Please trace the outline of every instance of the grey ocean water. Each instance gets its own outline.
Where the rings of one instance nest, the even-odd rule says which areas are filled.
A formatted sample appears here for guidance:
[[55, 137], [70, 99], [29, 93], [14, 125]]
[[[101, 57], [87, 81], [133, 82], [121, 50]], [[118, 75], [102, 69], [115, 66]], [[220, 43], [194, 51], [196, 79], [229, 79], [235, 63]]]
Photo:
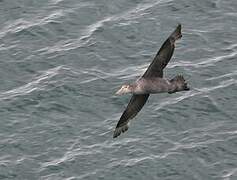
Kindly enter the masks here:
[[[237, 174], [237, 24], [237, 0], [85, 0], [0, 0], [0, 7], [0, 155], [0, 179], [32, 180], [37, 179], [57, 180], [62, 179], [73, 180], [81, 179], [92, 180], [99, 179], [112, 180], [144, 179], [155, 180], [237, 180]], [[183, 37], [177, 44], [174, 55], [164, 75], [169, 78], [182, 73], [191, 85], [191, 91], [172, 94], [164, 94], [152, 95], [140, 113], [131, 123], [128, 132], [115, 139], [112, 138], [114, 128], [131, 95], [115, 96], [115, 91], [124, 83], [133, 81], [144, 72], [161, 45], [179, 22], [183, 24]]]

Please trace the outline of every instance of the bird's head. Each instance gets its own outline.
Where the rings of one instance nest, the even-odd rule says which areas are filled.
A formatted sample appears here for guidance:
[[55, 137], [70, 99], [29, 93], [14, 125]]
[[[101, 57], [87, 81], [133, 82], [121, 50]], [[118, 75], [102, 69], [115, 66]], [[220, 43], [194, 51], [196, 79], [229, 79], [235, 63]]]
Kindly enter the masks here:
[[116, 93], [116, 95], [123, 95], [124, 94], [133, 92], [133, 86], [131, 85], [122, 85], [122, 86]]

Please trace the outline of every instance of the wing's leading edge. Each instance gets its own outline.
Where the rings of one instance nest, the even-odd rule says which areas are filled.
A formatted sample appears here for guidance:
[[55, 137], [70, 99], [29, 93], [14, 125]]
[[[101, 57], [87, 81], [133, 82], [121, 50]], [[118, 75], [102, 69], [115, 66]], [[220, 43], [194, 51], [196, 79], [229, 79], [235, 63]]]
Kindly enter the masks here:
[[159, 50], [154, 59], [144, 74], [143, 77], [163, 77], [163, 69], [166, 67], [170, 60], [173, 54], [175, 46], [175, 41], [180, 38], [182, 37], [181, 30], [181, 25], [179, 24], [175, 30], [176, 31], [172, 32], [168, 39], [165, 41]]
[[149, 96], [149, 94], [145, 94], [143, 95], [132, 95], [132, 96], [129, 103], [126, 108], [117, 124], [116, 129], [115, 129], [113, 137], [115, 138], [121, 134], [121, 132], [125, 132], [128, 128], [128, 121], [137, 115], [137, 114], [142, 108], [146, 102]]

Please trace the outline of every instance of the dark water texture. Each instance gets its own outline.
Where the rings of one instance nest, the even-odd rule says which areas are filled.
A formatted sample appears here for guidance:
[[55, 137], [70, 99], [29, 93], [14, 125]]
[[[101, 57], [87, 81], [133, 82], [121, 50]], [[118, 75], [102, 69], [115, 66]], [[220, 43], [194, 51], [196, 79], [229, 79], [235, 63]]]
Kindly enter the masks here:
[[[37, 179], [57, 180], [62, 179], [72, 180], [80, 179], [93, 180], [98, 179], [112, 180], [144, 179], [155, 180], [237, 180], [237, 119], [236, 114], [237, 102], [237, 0], [95, 0], [0, 0], [0, 7], [0, 131], [0, 179], [32, 180]], [[116, 139], [112, 138], [113, 129], [131, 96], [114, 96], [115, 91], [124, 83], [133, 81], [144, 72], [162, 43], [179, 22], [183, 24], [183, 38], [178, 43], [173, 57], [164, 75], [169, 78], [182, 73], [192, 87], [191, 91], [172, 94], [152, 95], [144, 108], [131, 123], [128, 132]]]

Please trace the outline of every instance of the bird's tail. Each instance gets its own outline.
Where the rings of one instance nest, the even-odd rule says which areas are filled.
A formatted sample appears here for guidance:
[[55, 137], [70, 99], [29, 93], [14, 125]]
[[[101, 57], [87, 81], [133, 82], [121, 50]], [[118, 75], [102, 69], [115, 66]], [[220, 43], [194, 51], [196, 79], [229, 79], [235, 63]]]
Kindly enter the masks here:
[[182, 37], [181, 28], [181, 24], [178, 24], [177, 28], [175, 30], [171, 35], [170, 37], [174, 38], [174, 40], [180, 39]]
[[178, 75], [176, 76], [169, 81], [174, 82], [186, 83], [185, 82], [185, 80], [183, 76], [182, 75]]
[[187, 83], [182, 75], [178, 75], [176, 76], [172, 79], [170, 80], [170, 84], [171, 83], [173, 84], [173, 88], [172, 89], [169, 93], [174, 93], [180, 91], [186, 91], [190, 90], [190, 89], [187, 84]]

